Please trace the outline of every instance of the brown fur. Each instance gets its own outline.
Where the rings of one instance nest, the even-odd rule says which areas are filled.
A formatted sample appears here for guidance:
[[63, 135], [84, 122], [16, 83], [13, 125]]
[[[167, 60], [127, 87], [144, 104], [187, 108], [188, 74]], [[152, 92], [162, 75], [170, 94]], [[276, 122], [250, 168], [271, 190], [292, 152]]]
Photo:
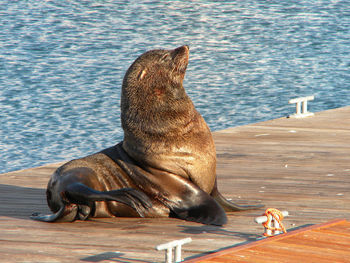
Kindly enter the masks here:
[[[131, 157], [147, 166], [153, 167], [179, 175], [192, 181], [207, 193], [211, 192], [214, 186], [216, 174], [216, 155], [215, 148], [211, 133], [203, 118], [197, 111], [184, 89], [182, 84], [189, 57], [189, 50], [186, 45], [173, 51], [159, 50], [148, 52], [134, 62], [128, 70], [124, 78], [121, 105], [122, 112], [121, 116], [124, 135], [123, 148]], [[180, 58], [172, 60], [175, 55]], [[142, 79], [138, 78], [142, 74]]]

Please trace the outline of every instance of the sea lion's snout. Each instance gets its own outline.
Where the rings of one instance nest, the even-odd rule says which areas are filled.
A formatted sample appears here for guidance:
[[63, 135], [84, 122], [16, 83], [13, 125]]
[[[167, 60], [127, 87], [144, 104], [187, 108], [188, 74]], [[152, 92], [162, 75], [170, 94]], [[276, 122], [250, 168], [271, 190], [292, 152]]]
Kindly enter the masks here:
[[189, 47], [188, 45], [184, 45], [177, 48], [172, 51], [172, 56], [174, 63], [175, 61], [176, 68], [180, 73], [184, 74], [186, 70], [188, 64], [189, 58]]
[[189, 52], [189, 46], [188, 45], [184, 45], [179, 48], [182, 48], [187, 49]]
[[187, 54], [188, 56], [189, 52], [189, 47], [188, 45], [184, 45], [182, 46], [181, 46], [175, 49], [174, 50], [173, 52], [174, 56], [181, 55], [185, 55]]

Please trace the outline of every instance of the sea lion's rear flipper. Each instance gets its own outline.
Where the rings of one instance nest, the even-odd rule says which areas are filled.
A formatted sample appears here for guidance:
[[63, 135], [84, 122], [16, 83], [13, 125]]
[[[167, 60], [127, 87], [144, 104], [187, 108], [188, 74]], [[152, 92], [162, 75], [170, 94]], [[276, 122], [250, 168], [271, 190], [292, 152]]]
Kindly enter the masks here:
[[68, 186], [65, 192], [65, 196], [70, 202], [79, 204], [88, 205], [93, 202], [98, 201], [114, 201], [122, 203], [131, 207], [136, 210], [141, 217], [145, 217], [143, 211], [148, 208], [152, 206], [150, 199], [143, 193], [135, 189], [129, 188], [125, 188], [116, 190], [108, 191], [103, 191], [105, 192], [95, 190], [83, 184], [79, 183], [73, 183]]
[[225, 212], [221, 206], [209, 195], [203, 191], [198, 188], [199, 191], [196, 191], [195, 195], [190, 194], [187, 196], [182, 196], [182, 201], [178, 205], [174, 205], [170, 208], [171, 212], [169, 216], [189, 221], [191, 221], [209, 225], [214, 225], [221, 226], [227, 223], [227, 218]]
[[135, 189], [127, 188], [103, 192], [95, 190], [80, 183], [72, 183], [66, 187], [65, 191], [61, 193], [60, 208], [57, 212], [49, 215], [37, 214], [32, 214], [31, 219], [46, 222], [71, 222], [78, 219], [83, 220], [87, 219], [94, 211], [94, 201], [114, 201], [122, 203], [131, 207], [136, 210], [141, 217], [144, 217], [144, 210], [152, 206], [152, 204], [148, 197], [143, 193]]
[[226, 212], [232, 212], [257, 209], [264, 207], [264, 205], [263, 204], [247, 205], [238, 205], [227, 200], [218, 190], [216, 181], [215, 180], [215, 185], [211, 194], [211, 195], [223, 208]]
[[71, 205], [62, 205], [60, 209], [55, 213], [47, 215], [36, 213], [32, 214], [30, 218], [37, 221], [48, 222], [72, 222], [76, 220], [76, 218], [78, 211], [78, 206], [73, 204], [69, 204]]

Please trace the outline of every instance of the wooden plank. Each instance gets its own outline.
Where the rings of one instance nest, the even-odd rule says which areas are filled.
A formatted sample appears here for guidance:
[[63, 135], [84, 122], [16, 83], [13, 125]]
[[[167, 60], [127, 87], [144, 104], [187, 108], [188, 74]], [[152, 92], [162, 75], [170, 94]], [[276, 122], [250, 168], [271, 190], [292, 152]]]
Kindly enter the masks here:
[[[241, 251], [239, 256], [245, 256], [250, 253], [250, 259], [252, 263], [256, 260], [263, 262], [313, 262], [329, 263], [329, 258], [325, 254], [323, 255], [315, 252], [314, 250], [306, 251], [292, 243], [290, 246], [279, 246], [281, 247], [272, 246], [272, 244], [266, 244], [262, 247], [257, 247], [248, 251]], [[337, 258], [332, 258], [332, 262], [337, 262]]]
[[[345, 239], [338, 235], [334, 235], [330, 236], [323, 232], [316, 233], [312, 232], [282, 240], [274, 244], [279, 246], [282, 244], [288, 247], [295, 244], [298, 246], [302, 246], [303, 248], [307, 247], [309, 248], [305, 250], [309, 250], [316, 251], [320, 249], [321, 253], [328, 249], [327, 254], [333, 253], [340, 254], [345, 251], [349, 249], [350, 239]], [[344, 255], [350, 255], [347, 251]], [[332, 249], [335, 252], [331, 252]]]
[[331, 262], [344, 262], [345, 258], [350, 260], [350, 241], [349, 237], [341, 234], [343, 232], [338, 232], [332, 231], [333, 235], [329, 237], [327, 229], [332, 229], [347, 230], [350, 235], [349, 227], [350, 223], [344, 220], [334, 220], [324, 224], [316, 225], [303, 228], [281, 235], [264, 239], [228, 249], [198, 258], [186, 261], [187, 263], [198, 262], [276, 262]]
[[258, 241], [232, 247], [231, 248], [216, 252], [217, 253], [206, 255], [204, 256], [199, 258], [195, 258], [191, 260], [186, 261], [187, 263], [198, 262], [205, 262], [206, 259], [209, 259], [213, 257], [218, 257], [223, 255], [232, 254], [245, 250], [248, 250], [258, 246], [261, 246], [268, 242], [269, 243], [278, 241], [282, 239], [289, 238], [294, 236], [311, 230], [318, 229], [328, 226], [332, 226], [337, 224], [347, 222], [343, 219], [338, 219], [318, 225], [313, 225], [289, 232], [287, 234], [279, 235], [273, 237], [267, 238], [262, 239]]

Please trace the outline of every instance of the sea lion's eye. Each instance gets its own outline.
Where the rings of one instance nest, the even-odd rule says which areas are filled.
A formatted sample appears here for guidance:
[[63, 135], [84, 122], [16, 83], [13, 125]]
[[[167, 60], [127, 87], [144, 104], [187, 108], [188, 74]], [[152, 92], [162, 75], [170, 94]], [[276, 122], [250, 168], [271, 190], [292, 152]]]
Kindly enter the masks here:
[[148, 72], [146, 71], [148, 70], [144, 69], [139, 73], [138, 78], [140, 80], [142, 80], [146, 74]]
[[167, 53], [163, 55], [160, 59], [160, 61], [167, 61], [169, 58], [169, 54]]

